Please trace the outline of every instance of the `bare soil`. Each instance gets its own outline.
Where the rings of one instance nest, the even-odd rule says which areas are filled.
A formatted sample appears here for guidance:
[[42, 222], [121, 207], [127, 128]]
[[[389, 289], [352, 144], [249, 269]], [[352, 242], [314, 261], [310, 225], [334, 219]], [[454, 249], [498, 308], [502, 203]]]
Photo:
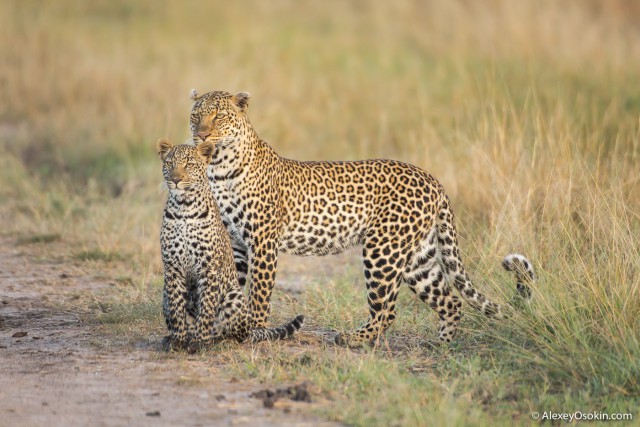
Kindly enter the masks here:
[[[132, 345], [125, 342], [112, 344], [94, 322], [83, 322], [83, 306], [75, 310], [69, 304], [79, 292], [99, 292], [115, 285], [107, 273], [86, 269], [82, 263], [74, 263], [42, 252], [41, 245], [17, 245], [13, 238], [0, 238], [0, 426], [70, 426], [81, 425], [104, 426], [146, 425], [235, 426], [304, 426], [337, 425], [319, 419], [312, 414], [313, 409], [328, 403], [314, 398], [306, 384], [267, 384], [230, 378], [220, 372], [225, 366], [210, 366], [200, 358], [187, 356], [173, 357], [160, 351], [158, 344]], [[303, 275], [294, 267], [288, 277], [299, 277], [289, 284], [292, 292], [311, 276]], [[109, 341], [109, 345], [100, 345], [101, 341]], [[322, 276], [323, 266], [318, 271]]]

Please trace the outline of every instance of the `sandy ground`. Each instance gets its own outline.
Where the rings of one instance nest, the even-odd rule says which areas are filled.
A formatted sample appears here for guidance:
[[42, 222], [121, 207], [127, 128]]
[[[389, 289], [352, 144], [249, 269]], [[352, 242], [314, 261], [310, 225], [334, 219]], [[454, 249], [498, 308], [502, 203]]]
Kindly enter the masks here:
[[[213, 367], [198, 359], [174, 359], [161, 354], [157, 345], [137, 346], [122, 344], [109, 347], [99, 345], [101, 338], [98, 326], [83, 323], [78, 312], [56, 308], [79, 291], [95, 291], [113, 286], [113, 281], [103, 273], [84, 270], [81, 264], [75, 265], [38, 254], [28, 245], [16, 246], [12, 239], [0, 238], [0, 426], [147, 426], [171, 425], [202, 426], [328, 426], [337, 424], [325, 422], [310, 413], [313, 408], [326, 403], [297, 402], [279, 398], [273, 408], [267, 408], [262, 400], [249, 396], [268, 387], [286, 387], [292, 384], [262, 384], [255, 382], [231, 379], [219, 372], [225, 367]], [[305, 282], [328, 276], [335, 265], [354, 262], [352, 254], [344, 258], [331, 258], [331, 263], [296, 259], [282, 259], [285, 286], [294, 290]]]

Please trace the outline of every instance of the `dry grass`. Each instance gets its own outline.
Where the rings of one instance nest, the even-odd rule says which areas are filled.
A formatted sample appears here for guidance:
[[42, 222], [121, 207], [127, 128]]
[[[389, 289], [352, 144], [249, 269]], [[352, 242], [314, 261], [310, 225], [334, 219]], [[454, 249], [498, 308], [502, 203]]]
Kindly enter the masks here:
[[[494, 326], [470, 315], [463, 338], [449, 350], [433, 350], [440, 364], [417, 375], [411, 368], [432, 357], [430, 351], [404, 352], [399, 356], [351, 354], [335, 348], [313, 356], [317, 362], [299, 369], [327, 390], [337, 387], [344, 420], [363, 425], [383, 413], [402, 424], [423, 425], [430, 416], [463, 424], [489, 420], [527, 422], [528, 412], [547, 408], [615, 411], [637, 407], [640, 375], [640, 120], [640, 8], [634, 1], [396, 1], [387, 3], [287, 1], [243, 3], [223, 2], [5, 1], [0, 6], [0, 54], [5, 60], [0, 70], [0, 138], [6, 150], [0, 160], [0, 214], [5, 230], [28, 242], [56, 238], [68, 242], [77, 260], [124, 263], [142, 289], [157, 278], [160, 264], [157, 236], [163, 197], [159, 191], [160, 169], [152, 147], [158, 136], [186, 139], [190, 88], [252, 92], [251, 119], [259, 134], [285, 156], [302, 159], [344, 159], [390, 157], [415, 163], [438, 176], [454, 200], [465, 258], [473, 275], [492, 295], [511, 296], [511, 281], [497, 269], [498, 259], [509, 250], [523, 251], [534, 260], [540, 277], [533, 305], [518, 312], [510, 324]], [[334, 287], [311, 293], [303, 307], [325, 327], [347, 326], [364, 307], [341, 294], [360, 296], [362, 289], [351, 290], [352, 278], [338, 279]], [[420, 306], [407, 300], [394, 334], [411, 337], [433, 324]], [[245, 349], [231, 354], [257, 376], [291, 376], [286, 354], [274, 357], [272, 366], [259, 361], [241, 362]], [[382, 399], [389, 403], [369, 411], [363, 402]], [[112, 322], [127, 323], [132, 313]]]

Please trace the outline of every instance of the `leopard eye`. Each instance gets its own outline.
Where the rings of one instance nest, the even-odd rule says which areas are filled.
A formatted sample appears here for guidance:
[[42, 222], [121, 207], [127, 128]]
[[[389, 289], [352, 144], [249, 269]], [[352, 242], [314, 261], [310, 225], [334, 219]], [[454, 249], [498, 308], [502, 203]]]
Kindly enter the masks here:
[[217, 115], [216, 113], [216, 118], [221, 118], [226, 116], [227, 114], [227, 112], [225, 111], [218, 111]]

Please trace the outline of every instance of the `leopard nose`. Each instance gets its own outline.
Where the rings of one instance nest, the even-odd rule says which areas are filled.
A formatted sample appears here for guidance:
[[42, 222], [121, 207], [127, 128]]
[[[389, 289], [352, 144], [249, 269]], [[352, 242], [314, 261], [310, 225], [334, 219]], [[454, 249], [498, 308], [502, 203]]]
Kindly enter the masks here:
[[206, 140], [206, 139], [210, 134], [211, 133], [205, 132], [198, 132], [197, 134], [203, 142], [204, 141]]
[[172, 173], [170, 177], [171, 181], [177, 185], [181, 180], [182, 182], [182, 177], [178, 174], [174, 172], [175, 173]]

